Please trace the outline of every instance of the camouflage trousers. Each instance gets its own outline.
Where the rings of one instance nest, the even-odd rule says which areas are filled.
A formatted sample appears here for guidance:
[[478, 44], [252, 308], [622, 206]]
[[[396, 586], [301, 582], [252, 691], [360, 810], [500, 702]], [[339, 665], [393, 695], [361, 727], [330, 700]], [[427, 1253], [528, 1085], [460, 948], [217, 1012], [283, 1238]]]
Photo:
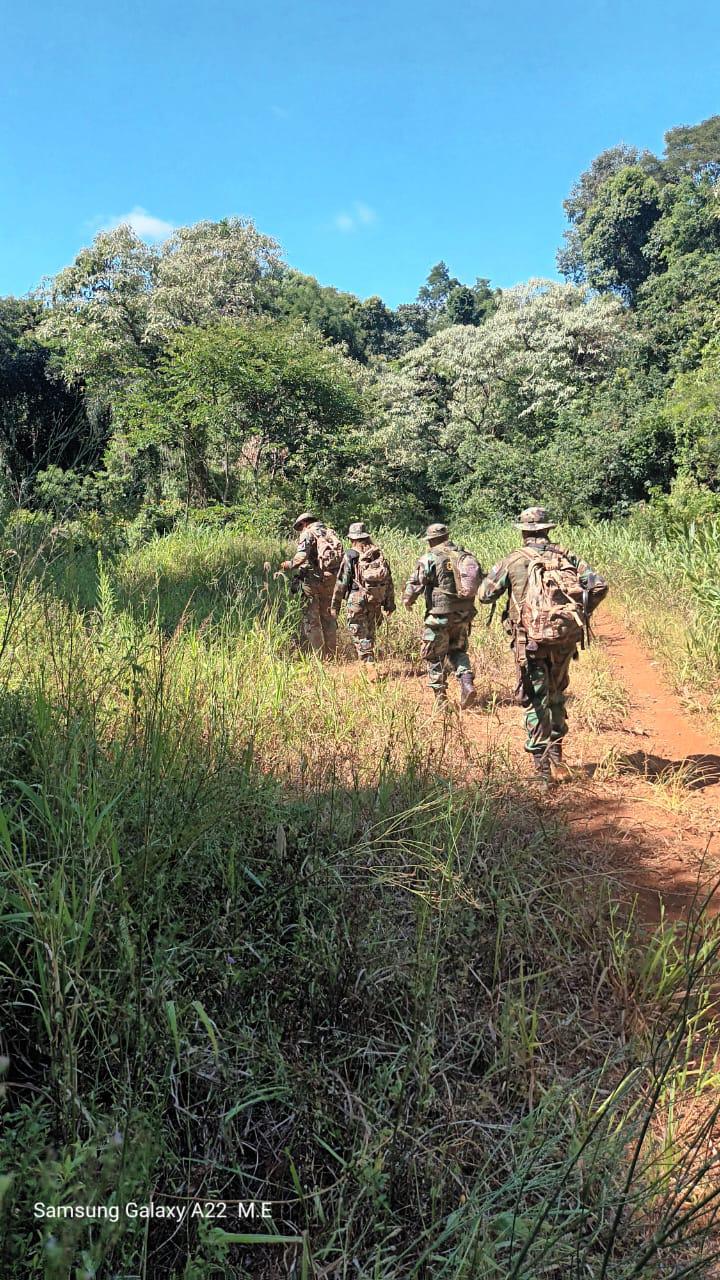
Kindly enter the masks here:
[[335, 583], [335, 575], [325, 575], [322, 582], [303, 583], [302, 595], [303, 609], [301, 621], [301, 633], [302, 647], [326, 657], [335, 656], [337, 641], [337, 622], [329, 615]]
[[536, 653], [527, 655], [526, 665], [521, 673], [524, 696], [523, 704], [527, 707], [525, 723], [527, 735], [525, 749], [534, 754], [542, 754], [551, 743], [562, 741], [567, 732], [566, 695], [570, 680], [569, 667], [576, 650], [574, 646], [568, 650], [547, 649], [539, 648]]
[[348, 597], [346, 614], [347, 624], [357, 655], [362, 660], [369, 660], [374, 658], [374, 649], [377, 627], [382, 617], [382, 610], [380, 605], [368, 601], [365, 596], [357, 592], [352, 592]]
[[446, 672], [445, 665], [447, 660], [459, 678], [464, 674], [472, 671], [472, 666], [467, 651], [472, 622], [472, 616], [453, 614], [437, 616], [428, 613], [425, 619], [421, 645], [421, 655], [426, 660], [429, 684], [434, 691], [441, 691], [446, 689]]

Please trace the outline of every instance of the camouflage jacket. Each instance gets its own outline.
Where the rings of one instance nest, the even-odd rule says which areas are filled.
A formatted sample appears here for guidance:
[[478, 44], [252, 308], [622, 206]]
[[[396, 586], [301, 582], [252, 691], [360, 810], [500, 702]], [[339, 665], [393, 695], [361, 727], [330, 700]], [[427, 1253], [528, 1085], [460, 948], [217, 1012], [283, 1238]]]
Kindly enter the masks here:
[[426, 615], [443, 616], [454, 614], [467, 618], [475, 617], [477, 611], [472, 600], [460, 598], [454, 590], [442, 589], [440, 579], [442, 573], [443, 549], [447, 547], [456, 550], [460, 550], [453, 543], [449, 541], [432, 548], [421, 557], [406, 585], [403, 596], [403, 603], [408, 606], [412, 605], [423, 592], [425, 596]]
[[[332, 608], [338, 612], [343, 600], [354, 592], [360, 593], [362, 589], [357, 577], [357, 566], [360, 554], [353, 548], [345, 552], [339, 568], [332, 601]], [[387, 585], [385, 599], [382, 608], [386, 614], [394, 612], [396, 607], [392, 575], [390, 574]]]
[[[492, 604], [506, 594], [507, 598], [502, 616], [504, 628], [513, 635], [519, 618], [519, 607], [524, 595], [527, 584], [530, 559], [524, 552], [524, 547], [512, 552], [490, 570], [482, 582], [477, 598], [480, 603]], [[588, 564], [561, 547], [545, 538], [536, 538], [524, 545], [533, 552], [554, 551], [561, 553], [577, 568], [581, 585], [591, 593], [590, 605], [592, 609], [607, 595], [608, 585]]]

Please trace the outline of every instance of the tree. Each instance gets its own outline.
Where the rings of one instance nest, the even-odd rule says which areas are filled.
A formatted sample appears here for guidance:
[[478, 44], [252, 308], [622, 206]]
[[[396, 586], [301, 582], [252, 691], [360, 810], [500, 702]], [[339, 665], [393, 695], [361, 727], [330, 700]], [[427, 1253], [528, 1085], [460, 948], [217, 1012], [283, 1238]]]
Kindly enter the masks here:
[[79, 468], [82, 472], [97, 464], [106, 438], [106, 422], [88, 414], [81, 384], [67, 384], [55, 364], [51, 353], [37, 336], [42, 313], [37, 303], [8, 298], [0, 300], [0, 458], [6, 486], [15, 502], [23, 502], [31, 496], [40, 472], [51, 467]]
[[[403, 358], [399, 368], [388, 373], [381, 384], [386, 414], [375, 441], [389, 470], [426, 478], [438, 505], [452, 508], [480, 473], [486, 487], [489, 482], [480, 460], [491, 453], [500, 466], [506, 445], [516, 459], [523, 454], [529, 467], [534, 453], [556, 431], [560, 409], [586, 390], [600, 386], [624, 354], [631, 339], [621, 304], [611, 297], [589, 296], [586, 289], [539, 280], [505, 292], [495, 313], [481, 327], [461, 326], [445, 329]], [[493, 487], [495, 509], [503, 509], [509, 492], [519, 498], [518, 485], [504, 474]]]
[[632, 302], [638, 289], [650, 274], [653, 267], [652, 257], [647, 253], [648, 242], [653, 228], [661, 213], [660, 193], [657, 183], [639, 167], [624, 167], [603, 185], [580, 225], [579, 232], [586, 278], [591, 287], [601, 290], [616, 290], [625, 300]]
[[637, 306], [641, 337], [646, 349], [646, 360], [649, 367], [655, 366], [666, 372], [678, 372], [696, 367], [708, 343], [717, 331], [717, 319], [720, 306], [720, 250], [710, 254], [697, 250], [671, 259], [667, 271], [650, 276], [638, 291]]
[[186, 504], [233, 500], [242, 474], [251, 474], [257, 497], [264, 477], [298, 488], [309, 497], [324, 501], [336, 498], [350, 459], [361, 449], [359, 430], [364, 414], [362, 391], [344, 358], [324, 344], [310, 329], [263, 321], [248, 323], [220, 321], [211, 326], [183, 328], [170, 342], [152, 379], [141, 374], [125, 401], [110, 456], [115, 468], [125, 459], [142, 466], [146, 452], [160, 450], [167, 475], [182, 493]]
[[441, 261], [431, 268], [425, 284], [419, 288], [417, 299], [418, 303], [426, 309], [431, 316], [437, 317], [445, 307], [451, 291], [460, 285], [460, 281], [450, 277], [448, 268], [444, 261]]
[[50, 281], [43, 294], [48, 310], [42, 328], [47, 339], [56, 344], [63, 369], [69, 381], [81, 376], [90, 391], [115, 406], [139, 368], [147, 371], [153, 368], [167, 339], [184, 326], [209, 324], [221, 317], [242, 317], [259, 309], [265, 284], [277, 265], [277, 245], [247, 222], [233, 217], [217, 223], [203, 222], [177, 231], [161, 246], [147, 246], [127, 225], [97, 235], [90, 247], [82, 250], [75, 262]]
[[204, 221], [177, 230], [162, 246], [159, 253], [155, 285], [150, 298], [148, 334], [166, 336], [186, 326], [215, 323], [219, 318], [242, 318], [259, 311], [266, 283], [279, 266], [279, 247], [275, 241], [259, 232], [250, 220], [233, 217], [216, 222]]
[[342, 292], [330, 287], [321, 286], [315, 278], [293, 270], [285, 270], [277, 275], [267, 296], [269, 314], [281, 319], [313, 326], [331, 342], [345, 346], [350, 356], [360, 360], [366, 359], [365, 336], [360, 316], [361, 304], [354, 295]]
[[704, 351], [702, 360], [696, 369], [680, 374], [669, 391], [667, 404], [668, 416], [675, 430], [677, 446], [677, 460], [682, 469], [714, 492], [720, 492], [720, 339], [715, 338]]
[[678, 126], [666, 132], [663, 166], [666, 175], [672, 178], [678, 178], [685, 175], [695, 178], [703, 176], [713, 179], [720, 177], [720, 115], [715, 115], [694, 126]]
[[581, 283], [587, 280], [581, 229], [587, 215], [605, 184], [625, 167], [645, 166], [653, 159], [648, 152], [641, 155], [635, 147], [619, 144], [600, 153], [573, 186], [569, 195], [563, 204], [570, 226], [564, 233], [565, 246], [557, 254], [558, 268], [566, 278], [576, 283]]
[[150, 299], [158, 277], [159, 250], [144, 243], [129, 227], [121, 226], [110, 232], [99, 232], [90, 247], [83, 249], [73, 264], [60, 272], [44, 289], [44, 299], [47, 309], [41, 328], [41, 335], [56, 347], [62, 368], [69, 383], [81, 376], [90, 390], [112, 403], [125, 384], [128, 370], [151, 364], [156, 355], [156, 345], [149, 339]]

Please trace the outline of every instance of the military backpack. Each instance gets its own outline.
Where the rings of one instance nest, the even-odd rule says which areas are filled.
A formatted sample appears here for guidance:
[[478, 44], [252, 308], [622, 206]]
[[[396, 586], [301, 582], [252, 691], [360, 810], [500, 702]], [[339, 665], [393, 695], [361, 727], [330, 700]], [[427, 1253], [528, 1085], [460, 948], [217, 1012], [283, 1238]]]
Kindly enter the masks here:
[[323, 574], [332, 574], [337, 575], [343, 555], [343, 546], [338, 536], [333, 529], [321, 523], [316, 523], [311, 530], [316, 542], [317, 549], [318, 565]]
[[383, 605], [386, 600], [391, 574], [389, 564], [379, 548], [375, 546], [371, 546], [358, 554], [356, 569], [356, 575], [358, 583], [367, 599], [374, 604]]
[[516, 602], [519, 626], [525, 634], [526, 640], [535, 646], [554, 647], [582, 643], [586, 631], [588, 616], [585, 590], [581, 584], [577, 567], [560, 548], [552, 548], [542, 552], [524, 548], [522, 553], [528, 560], [527, 584], [521, 600]]

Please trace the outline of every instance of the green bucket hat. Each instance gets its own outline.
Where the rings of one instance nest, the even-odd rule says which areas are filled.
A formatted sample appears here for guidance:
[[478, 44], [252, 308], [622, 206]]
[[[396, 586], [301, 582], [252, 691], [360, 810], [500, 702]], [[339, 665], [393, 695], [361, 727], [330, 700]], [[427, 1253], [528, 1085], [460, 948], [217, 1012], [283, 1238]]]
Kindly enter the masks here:
[[350, 540], [357, 541], [371, 540], [371, 535], [363, 522], [354, 522], [350, 524], [347, 535]]

